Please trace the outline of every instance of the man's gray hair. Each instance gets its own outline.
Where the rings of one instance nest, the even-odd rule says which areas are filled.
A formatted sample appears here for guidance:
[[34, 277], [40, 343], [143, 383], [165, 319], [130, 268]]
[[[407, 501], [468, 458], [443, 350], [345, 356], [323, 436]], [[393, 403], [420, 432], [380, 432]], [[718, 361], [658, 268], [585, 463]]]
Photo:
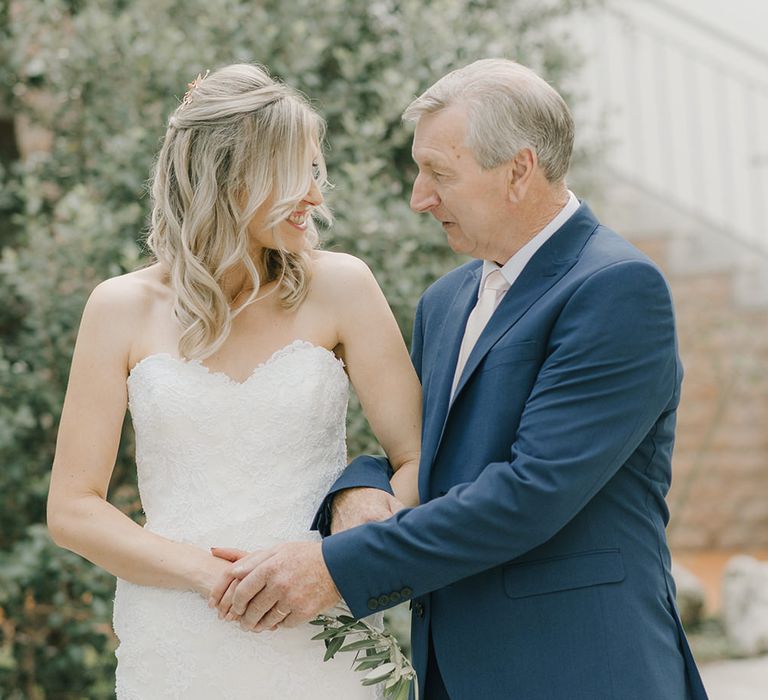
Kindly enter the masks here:
[[573, 148], [574, 124], [570, 110], [559, 93], [533, 71], [513, 61], [505, 59], [483, 59], [448, 74], [436, 82], [406, 108], [402, 118], [406, 121], [418, 121], [423, 115], [437, 112], [454, 104], [462, 104], [468, 109], [467, 145], [483, 168], [490, 169], [512, 160], [521, 149], [530, 148], [536, 153], [540, 165], [548, 181], [554, 184], [563, 180], [568, 169]]

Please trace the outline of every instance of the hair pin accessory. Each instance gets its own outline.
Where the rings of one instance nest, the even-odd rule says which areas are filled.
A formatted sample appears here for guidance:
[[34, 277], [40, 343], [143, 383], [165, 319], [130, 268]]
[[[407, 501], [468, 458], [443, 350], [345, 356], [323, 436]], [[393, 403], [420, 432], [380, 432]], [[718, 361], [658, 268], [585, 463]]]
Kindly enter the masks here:
[[182, 100], [182, 105], [186, 105], [190, 104], [194, 90], [197, 88], [208, 75], [211, 72], [207, 69], [205, 75], [202, 75], [202, 73], [198, 73], [198, 76], [192, 82], [188, 83], [188, 90], [185, 94]]

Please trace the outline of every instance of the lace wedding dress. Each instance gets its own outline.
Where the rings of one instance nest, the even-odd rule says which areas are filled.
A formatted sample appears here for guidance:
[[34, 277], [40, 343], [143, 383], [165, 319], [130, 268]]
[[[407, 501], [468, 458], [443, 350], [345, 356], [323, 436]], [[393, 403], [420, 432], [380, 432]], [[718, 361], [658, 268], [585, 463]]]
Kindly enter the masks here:
[[[328, 350], [300, 340], [275, 353], [240, 384], [221, 372], [211, 372], [199, 361], [183, 361], [164, 353], [147, 356], [132, 369], [128, 379], [129, 406], [135, 430], [139, 488], [148, 530], [170, 539], [207, 548], [214, 545], [252, 550], [288, 540], [313, 540], [320, 536], [307, 530], [318, 505], [346, 464], [345, 433], [348, 381], [341, 362]], [[360, 685], [361, 675], [351, 670], [352, 654], [343, 654], [323, 663], [324, 644], [310, 639], [320, 629], [306, 624], [296, 628], [256, 633], [242, 631], [237, 624], [221, 620], [198, 593], [141, 586], [118, 579], [114, 608], [114, 629], [119, 639], [116, 690], [118, 700], [308, 700], [371, 700], [378, 692]]]

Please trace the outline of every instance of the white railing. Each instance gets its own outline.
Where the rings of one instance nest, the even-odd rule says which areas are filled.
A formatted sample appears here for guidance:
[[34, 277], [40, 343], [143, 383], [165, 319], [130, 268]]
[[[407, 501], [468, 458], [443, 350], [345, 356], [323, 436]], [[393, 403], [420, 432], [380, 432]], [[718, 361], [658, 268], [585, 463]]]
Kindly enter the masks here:
[[768, 255], [768, 53], [741, 40], [665, 0], [606, 0], [601, 8], [588, 13], [578, 21], [574, 28], [588, 58], [583, 70], [586, 122], [598, 127], [608, 142], [603, 165], [614, 177], [642, 189], [706, 225], [715, 227], [752, 249]]

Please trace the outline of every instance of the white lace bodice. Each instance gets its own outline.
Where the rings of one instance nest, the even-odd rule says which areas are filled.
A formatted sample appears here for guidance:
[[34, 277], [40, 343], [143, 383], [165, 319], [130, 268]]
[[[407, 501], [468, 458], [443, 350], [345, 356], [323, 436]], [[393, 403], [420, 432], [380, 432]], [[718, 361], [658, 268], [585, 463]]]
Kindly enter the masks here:
[[[165, 537], [205, 548], [215, 545], [249, 550], [262, 549], [284, 540], [320, 539], [309, 527], [317, 507], [346, 464], [345, 433], [348, 381], [342, 363], [328, 350], [299, 339], [274, 354], [240, 384], [221, 372], [210, 372], [201, 362], [180, 360], [167, 353], [152, 354], [133, 366], [128, 379], [129, 406], [135, 430], [139, 490], [146, 517], [146, 528]], [[348, 657], [323, 663], [323, 644], [310, 639], [318, 629], [309, 625], [257, 634], [241, 630], [236, 624], [220, 620], [196, 592], [140, 586], [118, 579], [114, 610], [114, 628], [119, 639], [116, 690], [118, 700], [210, 700], [335, 699], [370, 700], [379, 694], [360, 685], [360, 676], [350, 670]]]
[[149, 529], [172, 539], [205, 547], [222, 543], [243, 549], [268, 546], [279, 540], [307, 539], [310, 522], [322, 498], [346, 464], [345, 431], [348, 381], [341, 362], [328, 349], [297, 340], [254, 369], [246, 380], [240, 384], [221, 372], [210, 372], [200, 361], [182, 361], [166, 353], [148, 356], [134, 367], [128, 380], [129, 404], [135, 431], [139, 490]]

